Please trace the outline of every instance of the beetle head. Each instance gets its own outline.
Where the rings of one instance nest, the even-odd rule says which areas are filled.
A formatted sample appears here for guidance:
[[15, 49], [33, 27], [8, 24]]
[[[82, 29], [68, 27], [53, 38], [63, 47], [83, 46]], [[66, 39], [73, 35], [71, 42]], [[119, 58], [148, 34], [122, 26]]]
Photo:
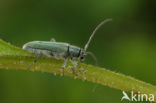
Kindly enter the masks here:
[[80, 61], [80, 62], [84, 62], [86, 56], [86, 52], [82, 50], [79, 57]]

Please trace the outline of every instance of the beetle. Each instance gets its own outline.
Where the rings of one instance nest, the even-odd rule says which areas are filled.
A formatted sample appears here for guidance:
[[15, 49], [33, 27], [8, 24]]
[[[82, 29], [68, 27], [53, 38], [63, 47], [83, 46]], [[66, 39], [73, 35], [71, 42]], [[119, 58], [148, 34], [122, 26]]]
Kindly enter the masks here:
[[97, 65], [97, 60], [95, 55], [91, 52], [88, 52], [87, 50], [91, 41], [95, 34], [98, 29], [104, 24], [110, 21], [112, 21], [112, 19], [107, 19], [103, 21], [98, 25], [97, 26], [92, 33], [89, 39], [84, 48], [84, 49], [73, 45], [67, 44], [69, 43], [60, 42], [56, 42], [54, 38], [51, 39], [51, 41], [35, 41], [29, 42], [23, 45], [23, 49], [29, 52], [37, 54], [37, 56], [35, 60], [34, 60], [32, 64], [29, 65], [28, 69], [34, 64], [37, 62], [38, 58], [42, 55], [50, 57], [61, 58], [65, 59], [64, 60], [64, 64], [62, 66], [62, 75], [64, 75], [64, 69], [67, 63], [68, 59], [70, 59], [74, 66], [72, 69], [74, 74], [76, 74], [77, 63], [79, 63], [73, 58], [77, 58], [79, 62], [84, 62], [86, 55], [89, 54], [93, 57], [96, 62]]

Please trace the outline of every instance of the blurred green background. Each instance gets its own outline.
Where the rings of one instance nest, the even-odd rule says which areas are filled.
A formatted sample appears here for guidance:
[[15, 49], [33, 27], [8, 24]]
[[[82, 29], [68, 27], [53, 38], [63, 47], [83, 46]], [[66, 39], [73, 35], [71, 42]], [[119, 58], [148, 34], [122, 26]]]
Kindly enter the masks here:
[[[100, 67], [104, 67], [110, 70], [132, 76], [140, 80], [156, 85], [155, 75], [156, 69], [156, 0], [0, 0], [0, 38], [17, 46], [21, 47], [24, 43], [35, 40], [49, 41], [52, 37], [58, 41], [65, 42], [82, 47], [83, 48], [94, 28], [103, 20], [107, 18], [112, 18], [113, 22], [104, 25], [96, 34], [88, 50], [94, 52], [98, 59]], [[99, 85], [96, 88], [96, 84], [68, 77], [55, 76], [52, 74], [38, 72], [7, 70], [0, 69], [0, 103], [121, 103], [122, 91]], [[91, 57], [88, 56], [85, 63], [91, 64], [95, 64]]]

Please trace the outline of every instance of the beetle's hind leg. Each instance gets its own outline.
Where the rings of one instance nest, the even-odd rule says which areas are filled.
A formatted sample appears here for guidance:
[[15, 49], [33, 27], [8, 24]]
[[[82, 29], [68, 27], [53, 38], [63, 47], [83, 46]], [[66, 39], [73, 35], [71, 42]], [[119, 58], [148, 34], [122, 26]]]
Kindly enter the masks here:
[[28, 68], [29, 70], [32, 66], [32, 65], [36, 63], [40, 56], [40, 54], [38, 55], [37, 56], [33, 62], [34, 63], [29, 64]]
[[50, 42], [51, 41], [52, 42], [56, 42], [55, 38], [51, 38]]

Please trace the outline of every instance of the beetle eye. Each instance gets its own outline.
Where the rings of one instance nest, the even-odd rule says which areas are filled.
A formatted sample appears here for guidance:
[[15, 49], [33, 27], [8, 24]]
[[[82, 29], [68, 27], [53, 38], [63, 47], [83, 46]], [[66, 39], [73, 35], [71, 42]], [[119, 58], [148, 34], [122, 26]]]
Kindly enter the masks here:
[[81, 57], [81, 59], [84, 59], [84, 57]]

